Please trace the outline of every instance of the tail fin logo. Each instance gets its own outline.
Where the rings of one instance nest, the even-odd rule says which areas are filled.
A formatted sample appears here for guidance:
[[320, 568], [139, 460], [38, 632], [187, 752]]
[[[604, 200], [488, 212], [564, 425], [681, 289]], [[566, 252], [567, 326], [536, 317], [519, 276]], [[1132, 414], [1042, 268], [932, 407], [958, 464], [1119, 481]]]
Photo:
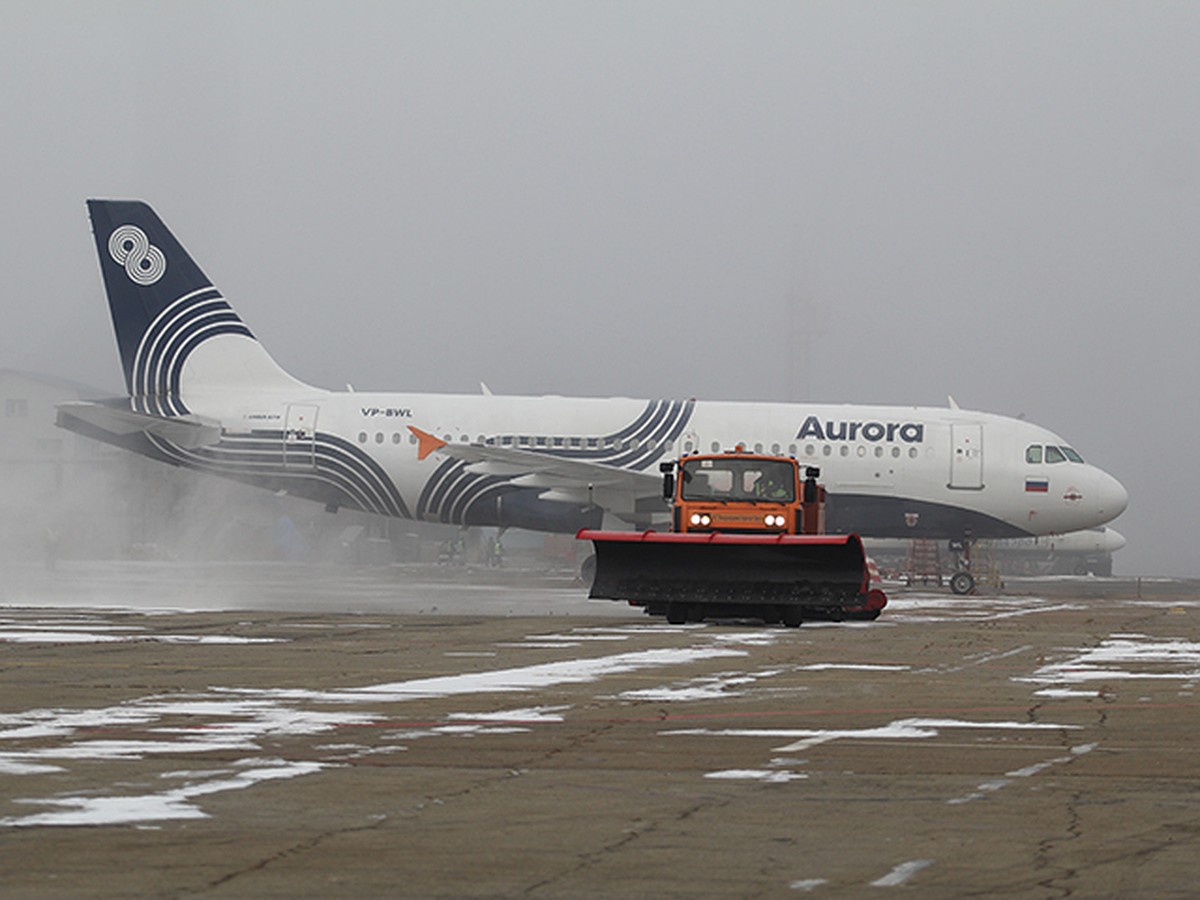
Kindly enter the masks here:
[[127, 224], [114, 229], [108, 241], [108, 250], [111, 257], [117, 264], [123, 266], [128, 277], [135, 283], [141, 286], [149, 286], [160, 280], [165, 273], [167, 266], [165, 255], [159, 248], [151, 244], [145, 232], [133, 225]]

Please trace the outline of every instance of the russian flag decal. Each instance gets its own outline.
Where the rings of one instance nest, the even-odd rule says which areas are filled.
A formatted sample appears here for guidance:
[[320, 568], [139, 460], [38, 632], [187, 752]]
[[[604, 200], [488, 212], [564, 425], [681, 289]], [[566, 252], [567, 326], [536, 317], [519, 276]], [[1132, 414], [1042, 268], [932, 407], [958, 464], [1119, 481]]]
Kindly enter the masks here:
[[1025, 492], [1035, 492], [1044, 493], [1048, 492], [1049, 484], [1047, 479], [1031, 478], [1026, 478], [1025, 483]]

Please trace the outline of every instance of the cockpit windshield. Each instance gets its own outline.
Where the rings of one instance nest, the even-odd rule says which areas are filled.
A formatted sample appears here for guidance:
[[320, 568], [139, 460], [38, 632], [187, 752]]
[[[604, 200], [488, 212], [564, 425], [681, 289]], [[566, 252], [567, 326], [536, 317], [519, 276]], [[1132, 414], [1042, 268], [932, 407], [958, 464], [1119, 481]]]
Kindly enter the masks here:
[[681, 468], [682, 498], [689, 501], [704, 500], [728, 501], [733, 500], [758, 500], [770, 502], [793, 502], [795, 498], [795, 482], [793, 465], [783, 460], [701, 458], [684, 461]]
[[1067, 446], [1045, 445], [1036, 444], [1027, 447], [1025, 455], [1026, 462], [1032, 464], [1044, 463], [1049, 464], [1059, 463], [1067, 461], [1078, 463], [1084, 463], [1082, 456], [1075, 450]]

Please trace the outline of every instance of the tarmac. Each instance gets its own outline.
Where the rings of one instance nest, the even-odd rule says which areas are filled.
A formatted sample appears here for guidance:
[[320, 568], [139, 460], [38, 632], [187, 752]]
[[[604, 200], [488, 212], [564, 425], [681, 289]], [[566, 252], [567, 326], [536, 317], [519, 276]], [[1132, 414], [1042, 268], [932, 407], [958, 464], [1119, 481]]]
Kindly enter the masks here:
[[958, 598], [939, 588], [886, 585], [891, 603], [876, 623], [807, 623], [797, 630], [738, 621], [673, 627], [618, 603], [586, 601], [584, 589], [562, 575], [401, 567], [364, 571], [295, 567], [75, 564], [53, 571], [8, 566], [0, 599], [0, 893], [7, 897], [375, 897], [712, 897], [873, 896], [894, 889], [932, 897], [1195, 896], [1200, 832], [1200, 762], [1193, 748], [1200, 704], [1200, 586], [1193, 582], [1079, 578], [1011, 584], [1002, 591]]

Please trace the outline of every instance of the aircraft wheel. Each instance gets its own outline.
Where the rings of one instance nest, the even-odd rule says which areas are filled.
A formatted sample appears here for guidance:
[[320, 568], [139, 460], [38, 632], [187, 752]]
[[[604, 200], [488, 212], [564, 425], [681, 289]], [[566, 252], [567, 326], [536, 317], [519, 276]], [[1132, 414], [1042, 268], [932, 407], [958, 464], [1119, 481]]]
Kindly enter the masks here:
[[669, 624], [676, 625], [681, 625], [686, 624], [688, 617], [688, 609], [686, 604], [676, 602], [668, 603], [666, 617]]
[[1088, 566], [1082, 562], [1078, 562], [1074, 568], [1074, 574], [1077, 576], [1086, 576], [1089, 572]]
[[954, 594], [963, 595], [970, 593], [975, 587], [975, 580], [971, 572], [959, 571], [950, 577], [950, 586], [951, 590]]
[[580, 569], [579, 577], [584, 586], [590, 589], [594, 581], [597, 563], [595, 554], [591, 554], [582, 561]]

